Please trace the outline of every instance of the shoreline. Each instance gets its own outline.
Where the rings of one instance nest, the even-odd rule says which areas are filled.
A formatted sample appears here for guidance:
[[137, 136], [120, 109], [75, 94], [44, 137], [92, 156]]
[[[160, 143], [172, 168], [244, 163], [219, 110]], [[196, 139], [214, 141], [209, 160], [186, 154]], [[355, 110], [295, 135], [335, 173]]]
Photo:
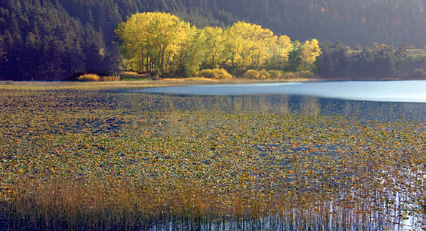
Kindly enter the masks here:
[[93, 81], [89, 82], [77, 81], [12, 81], [10, 80], [0, 81], [0, 89], [22, 88], [22, 89], [35, 87], [40, 88], [46, 87], [49, 88], [67, 89], [71, 88], [83, 88], [92, 89], [97, 88], [102, 89], [121, 88], [125, 89], [129, 88], [177, 86], [200, 85], [216, 85], [239, 84], [285, 83], [292, 82], [314, 82], [345, 81], [422, 81], [426, 79], [420, 78], [411, 78], [407, 79], [397, 78], [374, 78], [376, 79], [366, 78], [349, 79], [341, 78], [321, 78], [318, 77], [314, 78], [279, 79], [265, 79], [261, 80], [253, 79], [247, 79], [237, 78], [224, 80], [220, 80], [204, 78], [168, 78], [159, 80], [155, 80], [111, 81]]

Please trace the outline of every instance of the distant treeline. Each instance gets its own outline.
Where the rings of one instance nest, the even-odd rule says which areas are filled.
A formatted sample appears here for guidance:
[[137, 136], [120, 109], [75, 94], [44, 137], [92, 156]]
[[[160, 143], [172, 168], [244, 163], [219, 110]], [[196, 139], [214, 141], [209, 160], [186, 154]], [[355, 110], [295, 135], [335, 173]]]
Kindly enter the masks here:
[[36, 79], [53, 80], [66, 78], [77, 72], [90, 72], [114, 74], [120, 70], [121, 58], [114, 36], [114, 29], [130, 16], [138, 12], [170, 12], [199, 28], [212, 26], [224, 29], [239, 21], [260, 25], [273, 31], [278, 35], [287, 35], [295, 40], [304, 41], [316, 38], [320, 41], [341, 41], [345, 44], [352, 45], [358, 42], [362, 46], [368, 46], [374, 42], [393, 45], [397, 48], [405, 42], [420, 48], [426, 45], [426, 32], [424, 28], [426, 24], [423, 0], [379, 0], [375, 1], [367, 0], [309, 0], [305, 1], [283, 0], [245, 0], [243, 4], [238, 0], [201, 0], [197, 1], [177, 0], [69, 0], [65, 1], [53, 0], [5, 0], [0, 2], [0, 79], [27, 80]]
[[411, 50], [410, 53], [403, 47], [396, 49], [392, 46], [374, 43], [363, 48], [359, 45], [351, 48], [338, 41], [333, 44], [327, 41], [321, 43], [322, 54], [317, 61], [318, 68], [320, 76], [326, 78], [351, 79], [380, 79], [384, 78], [413, 79], [426, 79], [426, 49]]

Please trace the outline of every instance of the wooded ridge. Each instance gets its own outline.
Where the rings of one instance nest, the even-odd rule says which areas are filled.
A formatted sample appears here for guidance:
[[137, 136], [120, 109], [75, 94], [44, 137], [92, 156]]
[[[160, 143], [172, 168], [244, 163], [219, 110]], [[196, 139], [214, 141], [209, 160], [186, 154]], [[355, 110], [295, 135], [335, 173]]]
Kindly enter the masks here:
[[[0, 75], [0, 79], [25, 80], [37, 79], [42, 80], [57, 80], [66, 78], [77, 72], [116, 73], [120, 71], [121, 59], [114, 32], [118, 25], [136, 12], [169, 12], [199, 28], [210, 27], [219, 27], [224, 29], [239, 21], [258, 25], [271, 30], [278, 36], [286, 35], [294, 41], [304, 41], [316, 38], [322, 47], [325, 40], [337, 41], [350, 46], [369, 47], [374, 42], [396, 48], [403, 46], [422, 48], [426, 43], [424, 0], [379, 0], [375, 1], [363, 0], [352, 1], [348, 0], [245, 0], [243, 4], [241, 0], [116, 0], [89, 0], [85, 1], [73, 0], [60, 1], [56, 0], [4, 0], [0, 5]], [[328, 73], [332, 70], [337, 71], [335, 66], [322, 73]], [[415, 69], [422, 70], [422, 65], [416, 66]]]

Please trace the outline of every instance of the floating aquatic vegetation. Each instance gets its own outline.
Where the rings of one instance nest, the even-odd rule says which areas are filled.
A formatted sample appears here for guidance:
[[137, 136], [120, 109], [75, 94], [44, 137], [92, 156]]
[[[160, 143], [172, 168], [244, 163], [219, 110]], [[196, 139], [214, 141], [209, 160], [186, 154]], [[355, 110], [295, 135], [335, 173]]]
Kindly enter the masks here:
[[66, 89], [10, 88], [0, 89], [0, 183], [0, 228], [10, 229], [32, 227], [43, 230], [80, 229], [113, 230], [119, 229], [142, 230], [188, 229], [193, 230], [250, 230], [254, 229], [295, 230], [349, 229], [382, 230], [406, 227], [420, 229], [423, 215], [423, 163], [424, 117], [391, 116], [378, 120], [373, 110], [367, 116], [350, 113], [323, 113], [315, 101], [308, 100], [310, 106], [293, 112], [285, 98], [280, 100], [283, 109], [261, 97], [189, 97], [143, 94], [85, 88]]

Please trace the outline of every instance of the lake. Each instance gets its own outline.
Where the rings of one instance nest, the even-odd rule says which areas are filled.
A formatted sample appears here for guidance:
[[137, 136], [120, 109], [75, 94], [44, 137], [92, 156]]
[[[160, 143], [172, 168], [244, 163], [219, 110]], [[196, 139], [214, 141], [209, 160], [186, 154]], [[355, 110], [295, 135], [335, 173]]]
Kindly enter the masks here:
[[424, 163], [424, 81], [385, 82], [335, 82], [220, 85], [161, 88], [147, 88], [138, 90], [82, 85], [71, 88], [38, 88], [34, 86], [6, 86], [0, 93], [0, 115], [2, 119], [0, 130], [1, 161], [0, 170], [0, 230], [33, 228], [62, 230], [66, 229], [105, 230], [114, 229], [143, 230], [403, 230], [422, 229], [424, 213], [423, 207]]
[[[209, 112], [220, 111], [232, 113], [245, 112], [281, 114], [302, 114], [310, 116], [347, 116], [352, 122], [356, 123], [355, 127], [365, 127], [372, 128], [372, 124], [380, 124], [380, 129], [392, 131], [394, 129], [387, 126], [387, 121], [400, 123], [403, 127], [412, 120], [421, 122], [409, 131], [422, 134], [424, 125], [426, 96], [426, 81], [327, 81], [325, 82], [306, 82], [250, 84], [212, 85], [168, 87], [150, 88], [131, 91], [147, 94], [160, 94], [174, 98], [173, 102], [160, 106], [166, 108], [183, 109], [189, 111], [200, 111]], [[397, 223], [403, 226], [395, 226], [396, 229], [412, 228], [416, 226], [411, 224], [420, 222], [413, 217], [407, 215]], [[386, 149], [386, 145], [379, 144], [377, 147], [381, 150]], [[256, 147], [265, 147], [264, 144], [256, 144]], [[306, 152], [305, 148], [301, 149], [301, 153]], [[334, 155], [338, 155], [338, 152], [330, 152]], [[370, 148], [375, 149], [368, 145], [364, 148]], [[344, 144], [340, 148], [347, 148]], [[181, 104], [179, 99], [184, 99]], [[373, 153], [382, 151], [374, 150]], [[388, 200], [393, 200], [391, 195]], [[392, 142], [390, 139], [384, 142]], [[286, 153], [284, 148], [281, 152]]]
[[426, 103], [426, 81], [327, 81], [325, 82], [304, 82], [282, 83], [249, 84], [227, 85], [188, 86], [178, 87], [168, 87], [152, 88], [137, 90], [138, 92], [153, 93], [181, 94], [188, 95], [226, 95], [230, 96], [235, 95], [288, 95], [311, 96], [325, 98], [331, 98], [353, 100], [389, 102], [415, 102]]
[[[346, 115], [355, 116], [361, 119], [372, 119], [381, 120], [396, 119], [402, 116], [407, 119], [415, 119], [424, 118], [425, 114], [426, 90], [426, 81], [328, 81], [324, 82], [306, 82], [251, 84], [213, 85], [166, 87], [150, 88], [131, 90], [131, 92], [163, 94], [176, 97], [176, 99], [188, 96], [192, 100], [186, 100], [182, 104], [180, 99], [172, 102], [174, 108], [182, 108], [188, 110], [200, 110], [209, 111], [213, 110], [228, 111], [245, 111], [275, 113], [285, 113], [300, 112], [311, 115]], [[170, 105], [164, 108], [168, 109]]]

